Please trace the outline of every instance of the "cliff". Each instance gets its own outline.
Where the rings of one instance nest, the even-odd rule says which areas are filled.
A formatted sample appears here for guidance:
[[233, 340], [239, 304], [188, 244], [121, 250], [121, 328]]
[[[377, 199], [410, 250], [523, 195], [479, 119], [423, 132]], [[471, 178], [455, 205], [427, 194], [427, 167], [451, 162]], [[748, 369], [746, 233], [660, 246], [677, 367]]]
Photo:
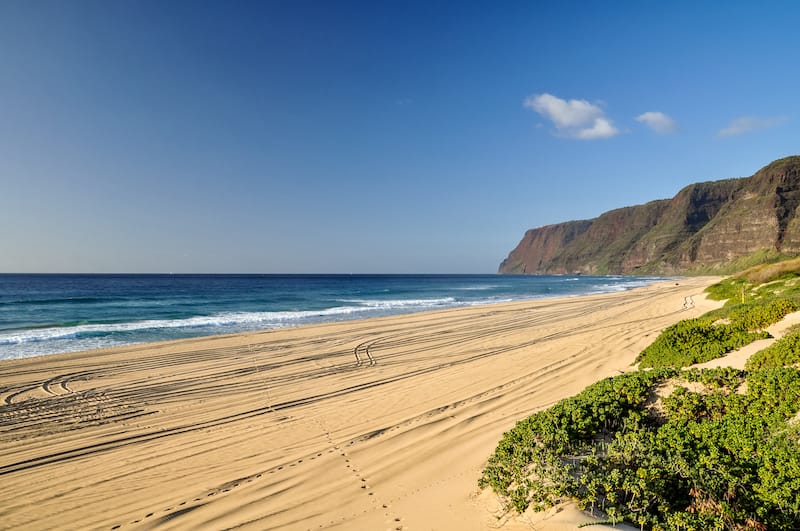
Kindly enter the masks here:
[[592, 220], [571, 221], [528, 230], [518, 245], [500, 265], [498, 272], [516, 274], [560, 274], [571, 273], [594, 274], [675, 274], [703, 267], [716, 267], [763, 250], [792, 255], [800, 253], [800, 156], [793, 156], [772, 162], [750, 177], [698, 183], [687, 186], [671, 199], [657, 200], [646, 204], [612, 210]]

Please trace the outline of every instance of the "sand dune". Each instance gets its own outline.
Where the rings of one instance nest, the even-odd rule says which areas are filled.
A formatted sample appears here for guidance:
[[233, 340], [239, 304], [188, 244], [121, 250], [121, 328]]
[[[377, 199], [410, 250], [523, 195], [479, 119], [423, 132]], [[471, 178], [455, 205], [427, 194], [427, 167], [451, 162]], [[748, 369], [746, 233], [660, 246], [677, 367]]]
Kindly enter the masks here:
[[[527, 528], [526, 518], [503, 518], [492, 495], [476, 493], [480, 471], [504, 431], [520, 419], [602, 378], [628, 369], [638, 353], [667, 325], [706, 312], [710, 305], [700, 293], [714, 279], [700, 278], [664, 283], [624, 293], [485, 306], [308, 327], [0, 362], [0, 527], [19, 529], [151, 528], [178, 529], [452, 529]], [[537, 529], [569, 529], [589, 518], [570, 508], [552, 513]], [[692, 296], [696, 307], [684, 309], [685, 297]]]

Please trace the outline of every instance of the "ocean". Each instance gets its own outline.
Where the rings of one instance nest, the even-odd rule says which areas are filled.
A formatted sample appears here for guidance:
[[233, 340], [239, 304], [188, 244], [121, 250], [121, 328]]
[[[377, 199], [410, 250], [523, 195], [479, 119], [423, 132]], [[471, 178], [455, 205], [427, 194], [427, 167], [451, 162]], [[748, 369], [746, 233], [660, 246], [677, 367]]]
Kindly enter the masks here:
[[449, 308], [559, 296], [575, 296], [627, 290], [661, 280], [654, 277], [586, 276], [433, 275], [236, 275], [0, 274], [0, 359], [11, 359], [148, 342], [348, 320]]

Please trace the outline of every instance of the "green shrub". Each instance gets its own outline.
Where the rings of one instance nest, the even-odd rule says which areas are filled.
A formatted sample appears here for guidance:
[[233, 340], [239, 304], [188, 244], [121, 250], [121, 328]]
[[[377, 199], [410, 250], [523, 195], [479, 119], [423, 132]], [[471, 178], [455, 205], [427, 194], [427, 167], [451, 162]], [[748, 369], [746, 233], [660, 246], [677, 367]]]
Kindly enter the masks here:
[[768, 347], [752, 355], [748, 360], [746, 364], [746, 369], [751, 370], [767, 368], [786, 367], [790, 367], [800, 364], [800, 334], [790, 334], [777, 341]]
[[479, 484], [507, 497], [514, 508], [520, 512], [531, 506], [538, 510], [552, 506], [560, 497], [574, 495], [578, 490], [578, 483], [574, 476], [575, 465], [561, 461], [561, 456], [580, 453], [593, 447], [598, 436], [615, 432], [624, 426], [637, 423], [642, 414], [638, 412], [646, 400], [650, 388], [654, 382], [677, 373], [668, 370], [631, 373], [603, 380], [587, 388], [578, 395], [561, 401], [549, 409], [535, 414], [520, 422], [504, 435], [482, 474]]
[[665, 329], [654, 342], [640, 353], [636, 360], [641, 368], [664, 367], [682, 367], [718, 358], [757, 339], [769, 337], [765, 332], [749, 332], [741, 323], [720, 324], [708, 317], [681, 321]]
[[[522, 421], [504, 436], [480, 479], [480, 486], [494, 488], [517, 512], [529, 507], [541, 511], [567, 496], [575, 499], [583, 509], [600, 509], [615, 521], [624, 521], [645, 529], [757, 529], [792, 530], [800, 519], [800, 450], [798, 428], [792, 428], [787, 422], [800, 408], [800, 371], [784, 368], [747, 372], [728, 369], [678, 371], [672, 368], [642, 371], [607, 379]], [[651, 410], [653, 393], [668, 381], [678, 385], [670, 397], [663, 397], [661, 417], [654, 420]], [[709, 388], [702, 393], [688, 391], [681, 382], [704, 382]], [[747, 394], [734, 392], [747, 380]]]
[[[636, 360], [641, 368], [662, 367], [684, 367], [718, 358], [755, 340], [771, 337], [763, 329], [781, 320], [788, 314], [798, 310], [800, 306], [794, 301], [783, 299], [776, 299], [766, 303], [750, 303], [742, 304], [720, 311], [710, 312], [704, 317], [682, 321], [665, 329], [652, 344], [640, 353]], [[731, 322], [727, 323], [717, 321], [723, 317]]]
[[788, 314], [797, 311], [800, 306], [796, 302], [784, 299], [777, 299], [764, 304], [757, 304], [738, 307], [730, 313], [730, 319], [735, 323], [739, 325], [746, 330], [751, 331], [760, 330], [780, 321]]

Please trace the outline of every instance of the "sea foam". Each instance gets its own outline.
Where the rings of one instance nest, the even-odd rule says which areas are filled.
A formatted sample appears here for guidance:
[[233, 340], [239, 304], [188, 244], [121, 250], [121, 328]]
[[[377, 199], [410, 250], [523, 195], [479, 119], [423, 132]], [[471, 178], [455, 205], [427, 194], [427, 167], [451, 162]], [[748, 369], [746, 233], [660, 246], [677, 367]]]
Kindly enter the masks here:
[[208, 316], [198, 316], [180, 319], [145, 320], [119, 323], [95, 324], [82, 324], [74, 326], [58, 326], [15, 331], [8, 333], [0, 333], [0, 345], [9, 345], [65, 339], [75, 339], [83, 337], [109, 335], [113, 333], [163, 329], [190, 328], [229, 327], [240, 325], [257, 325], [269, 328], [270, 324], [280, 325], [305, 320], [322, 320], [327, 317], [344, 316], [360, 313], [407, 308], [429, 308], [447, 306], [455, 304], [457, 299], [450, 297], [446, 298], [394, 300], [340, 299], [352, 305], [334, 307], [316, 310], [251, 312], [223, 312]]
[[476, 275], [0, 275], [0, 360], [157, 341], [250, 331], [441, 309], [556, 296], [571, 296], [626, 290], [660, 280], [655, 278], [569, 276], [555, 277]]

